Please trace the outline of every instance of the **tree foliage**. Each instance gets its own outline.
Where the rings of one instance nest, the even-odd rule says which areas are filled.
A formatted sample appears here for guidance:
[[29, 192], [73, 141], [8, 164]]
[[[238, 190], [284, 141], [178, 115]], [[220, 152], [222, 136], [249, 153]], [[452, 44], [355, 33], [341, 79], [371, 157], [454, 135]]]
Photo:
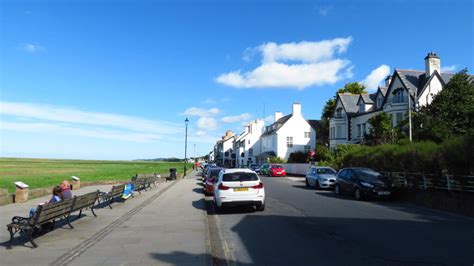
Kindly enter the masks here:
[[309, 162], [309, 157], [307, 153], [300, 151], [296, 152], [290, 153], [289, 157], [287, 161], [289, 163], [305, 163]]
[[467, 70], [465, 69], [451, 77], [452, 78], [438, 94], [434, 96], [433, 100], [430, 105], [422, 107], [414, 117], [415, 137], [420, 140], [431, 140], [439, 142], [459, 136], [465, 136], [474, 135], [474, 81], [472, 77], [467, 74]]
[[370, 145], [375, 145], [393, 143], [398, 140], [400, 133], [400, 128], [394, 128], [392, 125], [392, 120], [390, 115], [384, 112], [382, 112], [375, 116], [368, 119], [368, 122], [371, 126], [369, 133], [364, 136], [366, 143]]
[[268, 163], [285, 163], [285, 160], [280, 157], [269, 157], [268, 159]]

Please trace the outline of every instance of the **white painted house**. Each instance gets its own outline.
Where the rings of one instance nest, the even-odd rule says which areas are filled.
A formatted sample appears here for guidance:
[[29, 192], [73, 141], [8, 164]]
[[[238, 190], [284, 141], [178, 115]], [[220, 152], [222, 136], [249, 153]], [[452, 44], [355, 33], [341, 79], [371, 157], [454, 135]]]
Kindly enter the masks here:
[[425, 58], [425, 71], [395, 69], [393, 75], [387, 77], [385, 87], [379, 87], [376, 93], [370, 94], [358, 94], [341, 93], [337, 95], [335, 111], [330, 119], [330, 132], [329, 136], [330, 148], [334, 150], [338, 144], [342, 144], [359, 143], [363, 140], [364, 134], [369, 132], [371, 126], [367, 121], [372, 117], [377, 115], [383, 111], [391, 116], [393, 125], [396, 126], [408, 116], [409, 105], [412, 111], [420, 107], [431, 103], [433, 96], [440, 92], [453, 76], [453, 73], [441, 73], [441, 65], [439, 56], [435, 53], [430, 52]]
[[252, 163], [257, 163], [257, 155], [260, 154], [261, 147], [260, 138], [264, 132], [265, 128], [265, 122], [261, 119], [257, 119], [245, 125], [245, 130], [240, 136], [235, 139], [234, 144], [234, 150], [236, 157], [235, 167], [246, 167]]
[[316, 131], [303, 117], [301, 109], [301, 104], [295, 102], [292, 106], [292, 113], [282, 117], [282, 112], [275, 112], [274, 117], [274, 123], [267, 127], [261, 137], [261, 153], [259, 157], [260, 162], [265, 161], [268, 157], [277, 156], [287, 160], [290, 154], [297, 151], [308, 152], [315, 149], [316, 145]]
[[234, 133], [230, 130], [228, 130], [224, 136], [218, 141], [217, 142], [214, 148], [214, 150], [215, 162], [219, 165], [227, 167], [233, 167], [233, 161], [235, 161], [235, 158], [232, 158], [234, 153], [233, 152], [233, 146], [235, 138], [236, 138]]

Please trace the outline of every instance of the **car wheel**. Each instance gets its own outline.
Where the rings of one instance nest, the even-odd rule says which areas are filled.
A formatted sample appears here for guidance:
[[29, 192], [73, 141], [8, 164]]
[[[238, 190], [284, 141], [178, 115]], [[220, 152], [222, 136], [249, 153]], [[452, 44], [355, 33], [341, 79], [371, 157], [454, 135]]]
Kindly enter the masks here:
[[334, 190], [336, 195], [341, 195], [341, 191], [340, 190], [339, 185], [336, 184], [335, 189], [336, 190]]
[[357, 200], [361, 200], [362, 198], [359, 188], [356, 188], [354, 192], [354, 198]]
[[305, 179], [306, 187], [308, 187], [310, 186], [308, 179], [307, 178]]
[[259, 204], [256, 206], [256, 210], [259, 211], [264, 211], [265, 209], [265, 203], [261, 204]]
[[320, 185], [318, 180], [316, 180], [315, 183], [315, 189], [318, 190], [320, 189]]

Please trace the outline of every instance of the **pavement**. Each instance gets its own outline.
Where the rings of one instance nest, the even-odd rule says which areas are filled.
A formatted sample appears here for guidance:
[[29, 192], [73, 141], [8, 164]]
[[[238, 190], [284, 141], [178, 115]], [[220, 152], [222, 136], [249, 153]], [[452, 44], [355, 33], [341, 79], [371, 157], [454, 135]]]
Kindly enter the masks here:
[[[176, 181], [160, 183], [157, 187], [139, 194], [123, 203], [118, 202], [113, 204], [113, 210], [106, 207], [96, 210], [98, 217], [94, 218], [90, 211], [85, 211], [82, 216], [72, 222], [74, 229], [70, 229], [66, 224], [34, 239], [39, 246], [35, 249], [21, 237], [17, 237], [11, 250], [5, 249], [9, 236], [6, 226], [15, 215], [26, 216], [30, 208], [35, 206], [39, 203], [49, 199], [49, 196], [31, 200], [26, 203], [5, 205], [0, 207], [0, 225], [4, 226], [0, 232], [0, 265], [205, 265], [209, 264], [210, 258], [208, 250], [208, 235], [207, 220], [203, 195], [197, 191], [199, 181], [191, 174], [188, 178]], [[73, 192], [76, 196], [98, 189], [102, 191], [109, 191], [111, 185], [85, 187]]]

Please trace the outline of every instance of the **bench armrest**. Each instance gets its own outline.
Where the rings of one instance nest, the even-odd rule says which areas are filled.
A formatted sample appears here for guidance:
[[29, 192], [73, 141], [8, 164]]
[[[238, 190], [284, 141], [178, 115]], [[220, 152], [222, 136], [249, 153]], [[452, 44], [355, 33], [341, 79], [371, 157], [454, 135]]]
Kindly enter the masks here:
[[[28, 224], [30, 224], [30, 219], [31, 218], [27, 217], [14, 216], [12, 219], [12, 223], [19, 224], [23, 223]], [[26, 223], [24, 222], [25, 220], [26, 222]]]

